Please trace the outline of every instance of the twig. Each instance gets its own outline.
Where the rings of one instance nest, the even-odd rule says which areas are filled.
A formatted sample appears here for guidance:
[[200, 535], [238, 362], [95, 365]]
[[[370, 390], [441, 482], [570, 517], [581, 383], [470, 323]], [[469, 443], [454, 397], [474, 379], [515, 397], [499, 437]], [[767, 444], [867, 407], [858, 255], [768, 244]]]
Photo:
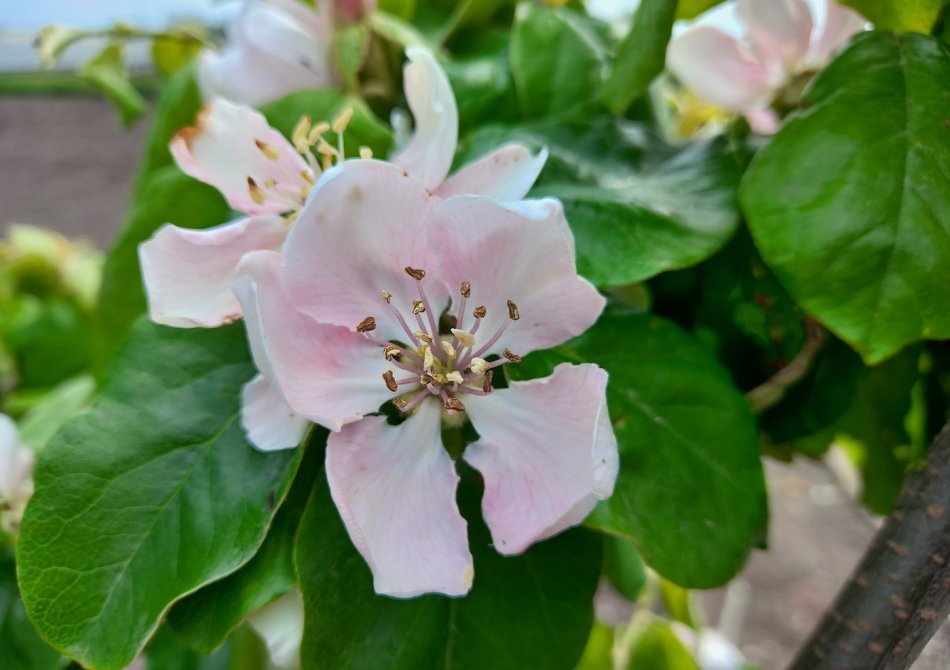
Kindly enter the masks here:
[[746, 397], [753, 411], [758, 414], [775, 405], [784, 397], [790, 387], [805, 377], [812, 365], [817, 354], [824, 345], [825, 333], [821, 325], [811, 317], [806, 317], [804, 321], [805, 341], [799, 351], [789, 363], [764, 382], [746, 393]]

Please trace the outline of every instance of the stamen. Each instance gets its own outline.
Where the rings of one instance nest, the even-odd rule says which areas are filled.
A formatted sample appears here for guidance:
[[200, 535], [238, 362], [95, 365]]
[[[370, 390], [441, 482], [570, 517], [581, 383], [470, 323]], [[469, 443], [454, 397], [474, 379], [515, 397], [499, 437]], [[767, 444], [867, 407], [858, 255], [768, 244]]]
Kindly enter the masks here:
[[426, 274], [425, 270], [421, 269], [413, 268], [407, 265], [404, 269], [407, 274], [415, 280], [420, 281], [425, 278]]
[[356, 326], [356, 331], [360, 333], [364, 333], [369, 332], [375, 330], [376, 326], [376, 322], [374, 317], [368, 316]]
[[392, 371], [388, 370], [381, 375], [387, 387], [391, 392], [395, 392], [399, 389], [395, 379]]
[[480, 349], [473, 353], [473, 357], [477, 356], [481, 356], [485, 353], [490, 350], [492, 346], [496, 343], [503, 334], [511, 321], [505, 321], [499, 329], [491, 339], [483, 345]]
[[461, 296], [465, 298], [469, 298], [471, 294], [471, 284], [466, 281], [462, 281], [460, 287], [460, 292]]
[[406, 400], [402, 398], [395, 398], [392, 402], [400, 411], [404, 411], [408, 404]]
[[[418, 346], [420, 339], [417, 334], [412, 331], [402, 315], [395, 307], [390, 304], [391, 295], [384, 291], [382, 294], [384, 300], [387, 304], [406, 334], [408, 335], [413, 345]], [[386, 299], [387, 294], [390, 299]]]
[[482, 389], [487, 394], [491, 393], [493, 389], [492, 385], [493, 379], [493, 371], [489, 370], [486, 374], [483, 380], [483, 384]]
[[326, 140], [321, 137], [318, 141], [316, 147], [316, 151], [325, 157], [329, 158], [336, 157], [340, 155], [337, 149], [333, 148]]
[[477, 319], [481, 319], [485, 317], [487, 313], [487, 308], [484, 306], [477, 306], [473, 311], [473, 316]]
[[260, 188], [252, 177], [248, 176], [247, 181], [250, 197], [255, 203], [259, 205], [264, 203], [266, 198], [264, 191]]
[[412, 307], [412, 312], [414, 315], [418, 315], [426, 311], [425, 306], [422, 300], [417, 299], [413, 300]]
[[423, 331], [415, 331], [413, 334], [417, 339], [431, 345], [433, 341], [432, 338]]
[[522, 362], [522, 357], [513, 353], [506, 347], [503, 352], [504, 357], [513, 363], [517, 364]]
[[420, 391], [412, 400], [407, 403], [405, 403], [400, 407], [397, 403], [397, 407], [403, 412], [408, 412], [412, 410], [430, 395], [430, 394], [425, 391]]
[[520, 314], [517, 306], [511, 299], [507, 299], [507, 305], [509, 314], [509, 318], [514, 321], [520, 320]]
[[458, 393], [468, 394], [476, 396], [485, 396], [490, 395], [491, 391], [492, 390], [486, 391], [483, 389], [479, 389], [467, 386], [459, 386], [456, 390], [457, 394]]
[[381, 295], [383, 299], [387, 304], [391, 304], [392, 294], [387, 291], [383, 291], [382, 290]]
[[273, 188], [276, 186], [277, 182], [272, 178], [267, 178], [264, 180], [264, 184], [265, 188]]
[[390, 344], [384, 348], [384, 356], [387, 361], [391, 361], [395, 358], [400, 355], [401, 351], [400, 347]]
[[465, 408], [464, 404], [458, 399], [453, 397], [454, 398], [444, 398], [444, 407], [446, 410], [464, 412]]
[[254, 140], [256, 147], [269, 159], [275, 161], [279, 159], [279, 154], [276, 149], [262, 141], [256, 139]]
[[469, 366], [473, 373], [479, 376], [484, 375], [489, 368], [489, 364], [485, 359], [478, 357], [473, 357]]
[[434, 380], [432, 376], [427, 373], [425, 373], [420, 376], [419, 381], [422, 385], [427, 385], [431, 384]]
[[313, 175], [311, 171], [305, 170], [301, 170], [301, 175], [311, 186], [315, 184], [315, 180]]
[[442, 340], [441, 345], [442, 349], [444, 352], [450, 359], [455, 357], [457, 353], [454, 347], [448, 342]]
[[449, 382], [454, 382], [460, 384], [464, 382], [464, 378], [460, 372], [456, 370], [450, 373], [445, 376], [448, 383]]
[[421, 365], [421, 359], [418, 359], [415, 365], [406, 364], [401, 362], [397, 360], [389, 360], [390, 364], [400, 369], [414, 374], [418, 374], [419, 370], [419, 365]]
[[365, 146], [360, 146], [359, 152], [360, 158], [367, 160], [373, 158], [373, 153], [370, 148]]
[[469, 347], [474, 346], [476, 340], [472, 334], [466, 331], [456, 328], [452, 328], [451, 331], [454, 336], [462, 346]]
[[313, 127], [308, 134], [307, 137], [308, 144], [312, 146], [318, 142], [322, 135], [330, 129], [330, 125], [326, 122], [321, 122]]
[[307, 136], [312, 124], [312, 120], [309, 115], [305, 115], [298, 121], [293, 130], [291, 137], [296, 149], [300, 153], [306, 153], [312, 143], [308, 143]]
[[435, 357], [432, 348], [427, 346], [425, 349], [423, 356], [423, 368], [426, 372], [430, 372], [434, 368], [435, 364]]
[[347, 106], [337, 117], [333, 122], [331, 127], [335, 133], [340, 134], [344, 132], [353, 116], [354, 110], [352, 106]]

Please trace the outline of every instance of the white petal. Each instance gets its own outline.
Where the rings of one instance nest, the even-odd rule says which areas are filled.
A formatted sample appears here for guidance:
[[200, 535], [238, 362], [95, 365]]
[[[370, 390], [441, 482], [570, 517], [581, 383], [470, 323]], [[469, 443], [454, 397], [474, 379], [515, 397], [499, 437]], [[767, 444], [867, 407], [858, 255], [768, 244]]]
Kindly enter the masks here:
[[797, 70], [807, 52], [814, 24], [810, 8], [805, 0], [737, 0], [736, 9], [740, 22], [744, 25], [747, 37], [756, 51], [766, 63], [792, 71]]
[[327, 444], [326, 467], [332, 495], [354, 544], [372, 569], [376, 593], [406, 598], [434, 592], [455, 596], [465, 595], [472, 585], [473, 563], [468, 549], [467, 524], [458, 511], [455, 495], [459, 478], [441, 440], [441, 404], [433, 400], [423, 402], [416, 413], [397, 426], [389, 425], [385, 417], [374, 416], [346, 426], [338, 433], [331, 434]]
[[304, 608], [301, 592], [295, 588], [276, 600], [250, 614], [247, 618], [248, 623], [264, 641], [273, 664], [279, 668], [294, 668], [299, 666], [299, 652], [304, 630]]
[[293, 411], [279, 389], [266, 380], [262, 375], [259, 375], [245, 385], [242, 392], [241, 422], [252, 444], [261, 451], [273, 451], [294, 448], [300, 445], [310, 425], [309, 420]]
[[866, 29], [868, 23], [866, 19], [851, 8], [843, 6], [836, 0], [824, 0], [822, 8], [823, 12], [814, 33], [813, 39], [805, 63], [806, 68], [819, 69], [825, 66], [831, 58], [853, 35]]
[[31, 479], [35, 462], [33, 451], [21, 443], [17, 426], [9, 416], [0, 413], [0, 498], [10, 503], [15, 507], [30, 497], [33, 488]]
[[670, 41], [667, 54], [667, 66], [678, 79], [701, 98], [728, 110], [739, 111], [764, 103], [768, 103], [778, 82], [774, 81], [765, 65], [759, 60], [737, 39], [716, 28], [705, 26], [696, 26]]
[[157, 323], [180, 327], [216, 327], [240, 318], [242, 312], [231, 287], [238, 264], [245, 254], [255, 250], [280, 248], [287, 234], [287, 227], [283, 219], [277, 216], [257, 216], [202, 230], [185, 229], [169, 224], [160, 228], [151, 239], [139, 246], [139, 255], [151, 318]]
[[455, 195], [479, 195], [503, 201], [513, 201], [522, 199], [531, 189], [541, 172], [548, 157], [547, 149], [542, 149], [536, 156], [532, 156], [529, 149], [523, 145], [514, 143], [505, 145], [466, 165], [445, 181], [436, 191], [436, 195], [445, 198]]
[[618, 470], [617, 442], [610, 422], [606, 404], [607, 372], [592, 364], [576, 365], [560, 364], [548, 378], [511, 383], [507, 389], [496, 390], [490, 396], [465, 398], [466, 409], [481, 439], [465, 448], [464, 458], [481, 472], [486, 482], [482, 508], [496, 549], [505, 555], [518, 554], [534, 543], [582, 522], [597, 502], [612, 494]]
[[454, 157], [458, 138], [458, 115], [456, 101], [447, 77], [431, 53], [425, 48], [414, 46], [405, 51], [410, 62], [404, 67], [404, 86], [407, 99], [415, 121], [415, 133], [408, 146], [392, 158], [393, 162], [402, 167], [426, 186], [430, 191], [434, 191], [443, 181], [448, 173]]

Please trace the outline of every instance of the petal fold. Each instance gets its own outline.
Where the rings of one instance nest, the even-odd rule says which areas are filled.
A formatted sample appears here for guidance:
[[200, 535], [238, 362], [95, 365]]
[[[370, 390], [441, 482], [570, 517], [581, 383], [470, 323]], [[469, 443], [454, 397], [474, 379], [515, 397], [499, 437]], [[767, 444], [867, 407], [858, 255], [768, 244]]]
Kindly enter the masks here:
[[139, 255], [151, 319], [158, 324], [180, 327], [216, 327], [241, 318], [242, 310], [231, 288], [238, 263], [246, 253], [263, 249], [279, 249], [287, 236], [287, 225], [280, 216], [256, 216], [201, 230], [187, 229], [168, 224], [160, 228], [150, 239], [139, 246]]
[[404, 69], [404, 87], [407, 100], [415, 122], [415, 132], [407, 147], [394, 156], [391, 160], [422, 182], [429, 191], [434, 191], [443, 182], [451, 167], [458, 139], [458, 113], [455, 97], [448, 79], [430, 51], [422, 47], [414, 46], [406, 49], [409, 62]]
[[532, 544], [582, 522], [598, 501], [611, 495], [618, 471], [617, 442], [609, 418], [606, 402], [607, 373], [594, 364], [572, 365], [565, 363], [556, 367], [552, 375], [543, 379], [511, 383], [509, 388], [496, 390], [490, 396], [466, 398], [466, 409], [481, 439], [465, 448], [464, 458], [483, 475], [486, 485], [481, 507], [496, 549], [505, 556], [521, 553]]
[[436, 195], [445, 198], [455, 195], [479, 195], [503, 201], [513, 201], [523, 199], [531, 189], [545, 165], [548, 155], [547, 149], [543, 149], [534, 157], [528, 148], [518, 143], [512, 143], [503, 146], [464, 166], [444, 182], [436, 191]]
[[292, 411], [334, 431], [376, 409], [392, 395], [381, 377], [387, 366], [380, 347], [364, 337], [344, 328], [318, 323], [294, 308], [287, 298], [280, 275], [281, 259], [277, 252], [257, 252], [244, 258], [239, 268], [234, 290], [244, 310], [249, 342], [255, 362], [264, 378], [279, 389]]
[[819, 69], [825, 66], [836, 52], [855, 34], [865, 29], [869, 22], [858, 13], [850, 8], [842, 5], [836, 0], [824, 0], [822, 8], [823, 12], [815, 31], [810, 48], [805, 60], [805, 66], [812, 69]]
[[298, 447], [307, 433], [310, 423], [308, 419], [297, 414], [291, 409], [280, 390], [265, 379], [263, 375], [259, 375], [243, 387], [242, 394], [241, 423], [251, 443], [260, 451], [273, 451]]
[[332, 495], [354, 544], [372, 569], [376, 593], [404, 598], [435, 592], [453, 596], [465, 595], [471, 587], [473, 576], [472, 558], [468, 549], [467, 526], [457, 507], [456, 492], [459, 476], [441, 441], [441, 405], [435, 401], [424, 401], [415, 414], [398, 426], [389, 425], [385, 417], [374, 416], [344, 427], [340, 432], [331, 434], [327, 444], [326, 467]]
[[764, 62], [778, 69], [785, 69], [793, 72], [797, 70], [808, 50], [814, 24], [810, 8], [805, 0], [737, 0], [736, 11], [738, 18], [744, 26], [747, 38]]

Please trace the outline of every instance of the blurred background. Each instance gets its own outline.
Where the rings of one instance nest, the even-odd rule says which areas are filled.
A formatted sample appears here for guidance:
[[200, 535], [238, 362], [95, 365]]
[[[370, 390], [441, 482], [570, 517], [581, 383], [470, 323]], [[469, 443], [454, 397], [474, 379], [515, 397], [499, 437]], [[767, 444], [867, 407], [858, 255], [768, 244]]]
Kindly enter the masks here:
[[[8, 342], [41, 339], [65, 325], [67, 333], [94, 295], [98, 250], [106, 250], [123, 223], [149, 118], [148, 112], [125, 129], [112, 104], [77, 76], [77, 70], [103, 46], [87, 39], [68, 51], [53, 69], [43, 69], [34, 42], [41, 27], [53, 23], [90, 29], [107, 28], [119, 22], [154, 30], [185, 24], [198, 24], [219, 32], [236, 9], [235, 4], [200, 0], [42, 0], [38, 2], [8, 3], [0, 12], [0, 190], [0, 233], [6, 240], [0, 263], [15, 264], [18, 257], [33, 253], [32, 263], [49, 262], [52, 267], [64, 258], [82, 259], [82, 267], [65, 290], [70, 296], [53, 315], [32, 309], [0, 303], [0, 336]], [[783, 668], [818, 620], [872, 538], [879, 522], [854, 500], [855, 488], [847, 465], [832, 452], [824, 461], [797, 460], [789, 464], [766, 458], [771, 514], [769, 550], [754, 552], [743, 574], [731, 588], [737, 641], [749, 660], [767, 669]], [[131, 42], [126, 55], [127, 65], [147, 97], [154, 97], [159, 82], [152, 74], [151, 44]], [[945, 625], [914, 667], [923, 670], [950, 668], [950, 636]], [[599, 603], [601, 617], [614, 624], [630, 617], [629, 606], [617, 595], [605, 592]], [[708, 620], [715, 625], [726, 594], [723, 590], [703, 595]], [[4, 405], [15, 409], [29, 406], [29, 394], [18, 392], [5, 398]], [[83, 342], [67, 336], [60, 345], [66, 350], [82, 350]], [[45, 237], [22, 225], [46, 228], [67, 238]], [[55, 380], [42, 380], [42, 359], [35, 364], [37, 388]]]

